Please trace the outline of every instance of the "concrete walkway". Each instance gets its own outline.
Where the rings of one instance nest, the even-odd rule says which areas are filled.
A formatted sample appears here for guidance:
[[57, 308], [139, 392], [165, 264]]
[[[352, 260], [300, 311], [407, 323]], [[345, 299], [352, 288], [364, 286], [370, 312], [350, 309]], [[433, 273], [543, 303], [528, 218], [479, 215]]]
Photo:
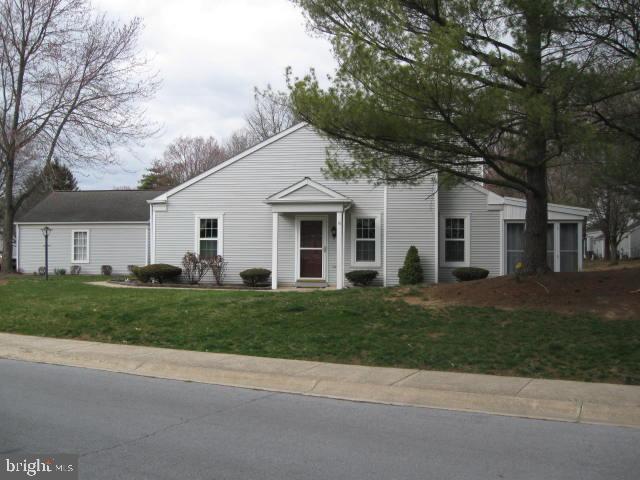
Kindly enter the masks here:
[[82, 367], [153, 377], [215, 384], [367, 402], [436, 408], [561, 421], [629, 426], [640, 428], [640, 387], [634, 386], [590, 383], [390, 368], [357, 366], [177, 350], [29, 336], [0, 333], [0, 358]]

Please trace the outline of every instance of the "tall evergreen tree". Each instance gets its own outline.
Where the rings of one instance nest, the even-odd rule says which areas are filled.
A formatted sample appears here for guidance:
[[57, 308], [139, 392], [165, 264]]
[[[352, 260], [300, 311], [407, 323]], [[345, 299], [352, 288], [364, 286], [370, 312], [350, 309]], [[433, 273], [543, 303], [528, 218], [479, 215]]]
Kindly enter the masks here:
[[[639, 2], [615, 0], [293, 0], [305, 10], [311, 28], [331, 39], [339, 65], [330, 87], [323, 90], [313, 72], [301, 79], [289, 77], [295, 112], [352, 153], [353, 162], [343, 163], [334, 155], [328, 154], [328, 172], [337, 178], [368, 177], [380, 183], [415, 182], [437, 172], [443, 177], [486, 182], [518, 192], [527, 199], [524, 263], [528, 273], [546, 272], [547, 188], [548, 168], [570, 149], [612, 131], [633, 137], [635, 131], [628, 130], [628, 119], [638, 113], [630, 99], [636, 99], [640, 87], [638, 57]], [[487, 178], [477, 175], [480, 164], [488, 173]]]

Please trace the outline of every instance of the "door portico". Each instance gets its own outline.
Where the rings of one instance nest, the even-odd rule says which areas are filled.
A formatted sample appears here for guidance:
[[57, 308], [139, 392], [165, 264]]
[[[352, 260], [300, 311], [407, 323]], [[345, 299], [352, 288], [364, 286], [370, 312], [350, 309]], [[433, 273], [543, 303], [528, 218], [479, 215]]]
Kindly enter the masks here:
[[[338, 290], [344, 288], [344, 237], [345, 213], [351, 206], [350, 199], [306, 177], [301, 181], [267, 198], [266, 203], [271, 205], [273, 222], [272, 235], [272, 289], [278, 289], [279, 267], [279, 256], [290, 255], [294, 260], [294, 279], [301, 284], [306, 281], [329, 282], [329, 248], [334, 245], [336, 262], [335, 271], [336, 278], [335, 285]], [[282, 233], [279, 227], [283, 215], [295, 215], [295, 246], [292, 252], [279, 252], [279, 237]], [[329, 226], [335, 224], [334, 228]]]

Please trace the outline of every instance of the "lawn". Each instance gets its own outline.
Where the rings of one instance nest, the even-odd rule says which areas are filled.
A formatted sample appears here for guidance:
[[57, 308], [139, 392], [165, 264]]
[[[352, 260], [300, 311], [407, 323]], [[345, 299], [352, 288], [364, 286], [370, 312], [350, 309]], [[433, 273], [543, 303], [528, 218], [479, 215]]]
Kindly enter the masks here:
[[397, 299], [398, 291], [369, 288], [307, 293], [289, 292], [196, 291], [112, 289], [84, 284], [86, 277], [54, 277], [48, 282], [36, 277], [9, 277], [8, 282], [0, 282], [0, 331], [26, 334], [251, 355], [383, 366], [390, 366], [538, 377], [640, 384], [640, 320], [607, 321], [588, 314], [572, 316], [540, 311], [504, 311], [486, 307], [451, 306], [447, 308], [429, 309]]

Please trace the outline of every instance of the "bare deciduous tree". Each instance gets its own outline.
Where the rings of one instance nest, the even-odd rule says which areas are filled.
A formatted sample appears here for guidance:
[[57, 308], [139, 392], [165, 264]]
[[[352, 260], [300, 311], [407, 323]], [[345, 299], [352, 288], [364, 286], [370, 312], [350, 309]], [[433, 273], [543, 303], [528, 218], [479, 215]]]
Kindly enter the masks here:
[[239, 154], [248, 149], [256, 143], [254, 136], [248, 129], [234, 131], [224, 143], [224, 147], [228, 158], [230, 158]]
[[[56, 153], [72, 165], [114, 161], [113, 146], [138, 142], [154, 132], [146, 120], [139, 101], [151, 96], [159, 86], [155, 76], [149, 70], [147, 61], [138, 54], [137, 41], [141, 28], [141, 20], [137, 18], [122, 24], [94, 11], [87, 0], [5, 0], [0, 5], [0, 76], [3, 92], [0, 102], [0, 170], [3, 176], [4, 250], [11, 251], [15, 213], [29, 193], [29, 189], [17, 194], [16, 189], [17, 168], [22, 154], [29, 149], [35, 152], [42, 168], [50, 164]], [[2, 269], [11, 270], [11, 255], [4, 255]]]
[[633, 223], [638, 217], [639, 205], [636, 199], [607, 186], [591, 188], [589, 193], [593, 200], [590, 202], [591, 212], [590, 226], [603, 232], [604, 242], [604, 258], [614, 264], [618, 263], [618, 247], [624, 235], [628, 233]]
[[273, 90], [269, 84], [263, 91], [256, 87], [254, 90], [255, 103], [254, 108], [245, 118], [248, 125], [248, 130], [254, 138], [254, 143], [258, 143], [294, 125], [298, 121], [295, 116], [290, 102], [290, 98], [287, 93]]
[[[140, 182], [140, 188], [150, 189], [165, 186], [174, 186], [184, 182], [214, 167], [228, 158], [226, 149], [221, 146], [213, 136], [207, 138], [201, 137], [179, 137], [167, 146], [161, 159], [155, 160]], [[163, 179], [160, 185], [158, 179]]]

